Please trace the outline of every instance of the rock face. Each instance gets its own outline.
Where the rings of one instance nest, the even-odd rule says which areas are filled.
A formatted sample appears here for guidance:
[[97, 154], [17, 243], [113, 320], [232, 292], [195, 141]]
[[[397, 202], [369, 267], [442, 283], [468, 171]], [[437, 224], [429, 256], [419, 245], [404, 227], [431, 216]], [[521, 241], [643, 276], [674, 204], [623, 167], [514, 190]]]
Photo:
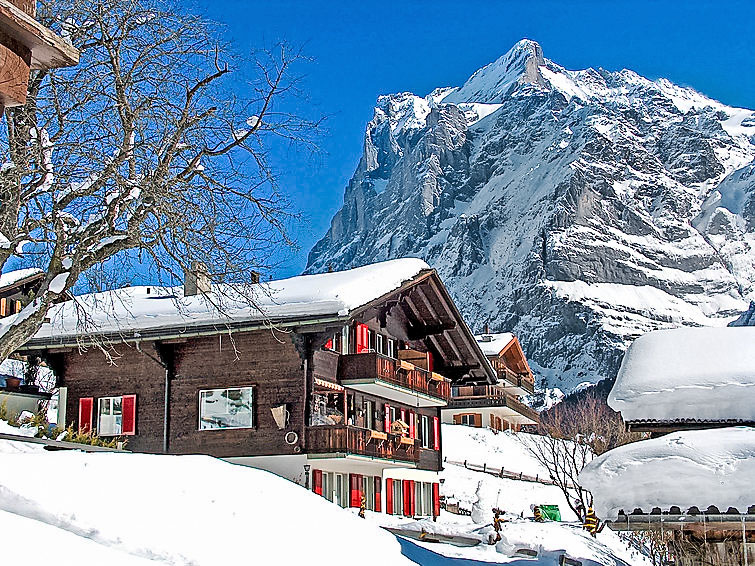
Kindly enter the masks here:
[[473, 74], [463, 87], [437, 89], [425, 97], [404, 93], [380, 97], [365, 133], [364, 154], [327, 233], [310, 252], [307, 272], [346, 268], [403, 256], [421, 257], [438, 270], [474, 331], [484, 326], [517, 333], [534, 368], [549, 386], [570, 390], [583, 383], [614, 377], [626, 346], [636, 336], [652, 329], [688, 325], [725, 325], [747, 308], [755, 289], [755, 112], [725, 105], [663, 79], [650, 81], [629, 70], [611, 72], [600, 69], [569, 71], [544, 58], [539, 44], [524, 39], [504, 56]]

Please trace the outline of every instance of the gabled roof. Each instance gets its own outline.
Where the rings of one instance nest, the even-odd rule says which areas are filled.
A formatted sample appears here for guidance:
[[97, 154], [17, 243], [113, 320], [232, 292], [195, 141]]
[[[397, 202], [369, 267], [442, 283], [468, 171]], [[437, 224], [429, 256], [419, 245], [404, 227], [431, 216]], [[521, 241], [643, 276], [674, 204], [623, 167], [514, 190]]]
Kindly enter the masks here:
[[608, 404], [628, 422], [638, 421], [664, 423], [689, 421], [706, 422], [755, 422], [755, 327], [726, 327], [722, 328], [683, 328], [650, 332], [636, 339], [626, 353], [616, 381], [608, 398]]
[[[53, 306], [48, 314], [49, 320], [21, 350], [69, 346], [98, 339], [114, 342], [169, 338], [259, 328], [271, 323], [282, 326], [331, 325], [375, 312], [387, 304], [400, 305], [409, 313], [419, 333], [426, 332], [434, 346], [454, 359], [460, 371], [467, 367], [471, 378], [495, 381], [495, 373], [483, 354], [436, 273], [422, 259], [404, 258], [369, 265], [345, 271], [301, 276], [256, 284], [235, 285], [231, 284], [213, 285], [210, 294], [183, 297], [183, 287], [161, 287], [149, 286], [127, 287], [107, 292], [78, 296], [73, 300]], [[425, 302], [430, 293], [437, 302], [435, 308]], [[433, 325], [433, 320], [440, 317], [448, 324]]]
[[484, 333], [486, 334], [476, 335], [475, 337], [481, 349], [486, 356], [497, 356], [501, 353], [503, 349], [511, 343], [514, 338], [513, 333]]

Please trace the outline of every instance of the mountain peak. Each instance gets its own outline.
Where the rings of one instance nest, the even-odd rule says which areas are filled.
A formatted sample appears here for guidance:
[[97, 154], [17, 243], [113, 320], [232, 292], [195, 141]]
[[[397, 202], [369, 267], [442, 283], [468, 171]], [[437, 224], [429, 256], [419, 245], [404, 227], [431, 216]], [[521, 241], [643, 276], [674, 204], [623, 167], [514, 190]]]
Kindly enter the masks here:
[[546, 63], [539, 43], [529, 39], [521, 39], [509, 51], [498, 59], [475, 72], [460, 89], [450, 94], [444, 101], [454, 103], [472, 102], [485, 103], [501, 103], [505, 97], [517, 84], [536, 84], [545, 86], [545, 82], [540, 72], [540, 67]]

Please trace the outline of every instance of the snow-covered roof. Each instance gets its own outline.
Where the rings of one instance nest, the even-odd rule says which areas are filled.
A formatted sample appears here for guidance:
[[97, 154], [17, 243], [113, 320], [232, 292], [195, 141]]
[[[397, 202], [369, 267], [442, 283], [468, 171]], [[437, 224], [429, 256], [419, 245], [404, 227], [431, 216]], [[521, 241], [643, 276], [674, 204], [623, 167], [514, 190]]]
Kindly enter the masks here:
[[755, 483], [755, 429], [748, 427], [727, 428], [677, 432], [653, 439], [636, 442], [612, 450], [595, 459], [584, 468], [579, 477], [581, 485], [593, 493], [596, 514], [603, 519], [615, 519], [621, 510], [628, 514], [639, 508], [646, 513], [657, 507], [664, 511], [675, 505], [685, 512], [692, 506], [704, 510], [713, 504], [723, 513], [731, 506], [743, 514], [755, 501], [752, 487]]
[[514, 339], [514, 335], [511, 333], [487, 333], [485, 334], [477, 335], [475, 337], [481, 349], [486, 356], [496, 356]]
[[15, 284], [18, 282], [34, 275], [44, 273], [40, 268], [26, 268], [24, 269], [20, 269], [0, 274], [0, 290]]
[[686, 328], [654, 331], [640, 337], [632, 343], [625, 356], [609, 398], [607, 403], [615, 410], [621, 412], [624, 421], [669, 421], [686, 420], [709, 421], [755, 421], [755, 327], [726, 327], [722, 328]]
[[50, 322], [43, 325], [33, 340], [58, 340], [82, 335], [118, 333], [123, 335], [169, 328], [185, 329], [195, 327], [271, 320], [278, 321], [299, 320], [317, 317], [343, 317], [374, 300], [399, 288], [404, 283], [430, 269], [423, 260], [406, 258], [373, 264], [345, 271], [302, 276], [250, 285], [214, 285], [209, 295], [183, 296], [183, 287], [134, 286], [101, 293], [78, 296], [73, 300], [52, 307], [48, 315]]

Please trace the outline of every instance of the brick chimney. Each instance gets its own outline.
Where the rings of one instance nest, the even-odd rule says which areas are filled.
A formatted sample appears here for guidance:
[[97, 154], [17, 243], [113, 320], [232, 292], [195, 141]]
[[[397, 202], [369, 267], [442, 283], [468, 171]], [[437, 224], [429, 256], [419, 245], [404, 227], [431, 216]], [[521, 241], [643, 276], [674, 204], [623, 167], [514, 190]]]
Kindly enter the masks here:
[[200, 293], [205, 294], [211, 292], [211, 284], [208, 272], [207, 267], [204, 263], [196, 261], [192, 263], [190, 270], [186, 270], [184, 274], [184, 296], [194, 296]]

